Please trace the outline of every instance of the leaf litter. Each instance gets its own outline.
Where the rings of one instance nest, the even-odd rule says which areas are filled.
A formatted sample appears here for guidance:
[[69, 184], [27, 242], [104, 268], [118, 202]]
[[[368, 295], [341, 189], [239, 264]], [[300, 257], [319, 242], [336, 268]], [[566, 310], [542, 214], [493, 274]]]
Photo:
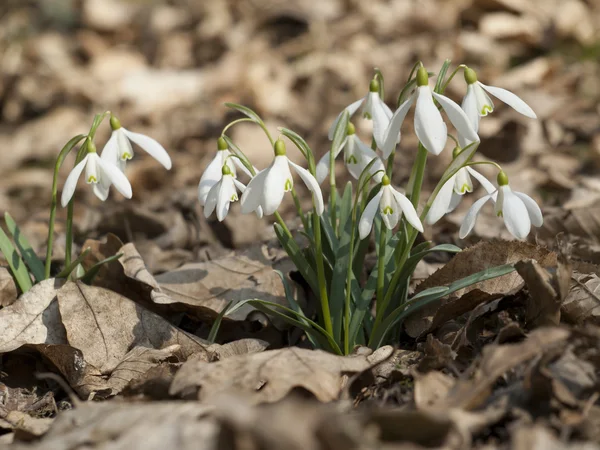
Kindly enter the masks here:
[[[101, 205], [86, 193], [77, 223], [78, 250], [90, 247], [85, 268], [119, 252], [122, 258], [101, 267], [90, 285], [46, 280], [21, 296], [5, 267], [0, 267], [0, 447], [14, 448], [196, 448], [331, 448], [433, 448], [598, 449], [600, 440], [600, 333], [599, 158], [597, 37], [599, 6], [593, 2], [448, 1], [412, 5], [375, 0], [367, 5], [328, 0], [318, 4], [220, 1], [147, 6], [139, 2], [86, 0], [80, 3], [54, 2], [62, 8], [35, 8], [28, 3], [10, 2], [1, 6], [0, 145], [9, 149], [1, 167], [0, 206], [15, 217], [39, 255], [45, 250], [48, 173], [40, 171], [73, 130], [85, 129], [88, 109], [123, 104], [123, 115], [142, 131], [146, 128], [175, 151], [172, 184], [141, 159], [131, 163], [132, 183], [139, 200], [131, 206], [112, 199]], [[520, 172], [514, 188], [543, 195], [545, 223], [531, 243], [490, 242], [469, 247], [436, 272], [441, 260], [425, 258], [418, 292], [502, 263], [515, 263], [517, 271], [455, 293], [413, 314], [405, 323], [396, 348], [380, 354], [361, 347], [347, 358], [310, 350], [296, 332], [246, 307], [225, 320], [215, 343], [207, 341], [212, 322], [226, 304], [254, 297], [285, 304], [283, 287], [273, 268], [298, 281], [289, 263], [268, 240], [274, 236], [265, 221], [231, 214], [223, 224], [204, 218], [196, 204], [197, 178], [228, 115], [220, 103], [242, 98], [265, 116], [268, 126], [278, 123], [305, 131], [312, 147], [325, 149], [324, 132], [337, 113], [368, 83], [372, 67], [381, 65], [392, 92], [416, 54], [436, 62], [451, 44], [467, 62], [477, 64], [489, 80], [521, 93], [543, 117], [541, 123], [525, 122], [502, 107], [480, 130], [486, 154]], [[235, 128], [233, 140], [243, 142], [253, 159], [264, 157], [265, 139], [251, 127]], [[493, 212], [483, 209], [473, 237], [461, 247], [502, 233]], [[427, 239], [457, 243], [457, 218], [444, 218]], [[400, 145], [409, 153], [416, 145], [416, 137], [408, 130]], [[300, 284], [292, 284], [309, 311], [313, 301]], [[57, 242], [64, 242], [64, 216], [58, 215]], [[432, 174], [446, 166], [448, 161], [431, 161]], [[409, 178], [405, 168], [397, 167], [399, 181]], [[63, 383], [34, 375], [57, 374]]]

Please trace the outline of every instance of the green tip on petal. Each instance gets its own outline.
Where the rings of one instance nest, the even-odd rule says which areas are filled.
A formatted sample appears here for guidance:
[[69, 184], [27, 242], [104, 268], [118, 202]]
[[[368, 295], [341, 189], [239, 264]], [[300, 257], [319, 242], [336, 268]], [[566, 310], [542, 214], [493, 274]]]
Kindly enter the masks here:
[[380, 84], [378, 80], [374, 78], [374, 79], [371, 80], [369, 87], [369, 91], [372, 92], [376, 92], [378, 93], [380, 89]]
[[275, 142], [274, 146], [274, 150], [275, 156], [285, 156], [286, 154], [286, 147], [284, 141], [280, 139], [279, 139]]
[[232, 175], [231, 169], [229, 168], [228, 164], [224, 164], [222, 167], [222, 174], [223, 176], [228, 175]]
[[499, 186], [505, 186], [509, 184], [509, 180], [507, 175], [504, 171], [500, 171], [497, 176], [497, 182]]
[[110, 119], [110, 124], [112, 131], [120, 129], [122, 127], [120, 122], [118, 118], [115, 116], [111, 114]]
[[416, 80], [417, 86], [427, 86], [428, 84], [428, 74], [426, 69], [422, 66], [420, 67], [419, 67], [417, 71]]
[[462, 150], [460, 146], [456, 146], [453, 150], [452, 155], [453, 159], [457, 157], [461, 152]]
[[217, 146], [219, 151], [227, 150], [228, 149], [228, 145], [226, 141], [223, 137], [219, 137], [217, 142]]
[[350, 122], [348, 122], [347, 127], [347, 135], [351, 135], [355, 134], [356, 130], [355, 131], [355, 126]]
[[475, 83], [478, 81], [476, 72], [472, 69], [468, 67], [465, 67], [464, 72], [464, 78], [467, 84], [470, 85]]
[[390, 185], [390, 180], [388, 176], [386, 175], [384, 175], [381, 182], [383, 186]]

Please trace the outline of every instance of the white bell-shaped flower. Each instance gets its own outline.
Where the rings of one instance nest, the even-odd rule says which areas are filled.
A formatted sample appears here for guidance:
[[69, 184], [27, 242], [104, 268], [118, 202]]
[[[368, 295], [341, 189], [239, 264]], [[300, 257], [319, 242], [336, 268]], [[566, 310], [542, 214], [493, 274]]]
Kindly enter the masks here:
[[275, 142], [274, 149], [275, 157], [270, 166], [256, 174], [246, 187], [241, 199], [242, 214], [254, 211], [261, 207], [265, 215], [271, 215], [277, 210], [283, 199], [285, 192], [291, 191], [293, 186], [293, 180], [290, 167], [294, 169], [312, 193], [316, 211], [319, 216], [324, 212], [324, 205], [322, 193], [317, 181], [310, 172], [289, 160], [286, 155], [285, 143], [280, 139]]
[[[225, 163], [222, 167], [222, 178], [212, 186], [208, 193], [204, 207], [204, 214], [207, 219], [216, 209], [216, 214], [218, 221], [223, 222], [229, 211], [230, 204], [238, 200], [238, 196], [237, 191], [244, 193], [246, 186], [235, 178], [229, 166]], [[262, 208], [259, 207], [256, 211], [256, 213], [260, 219], [262, 216]]]
[[[371, 167], [370, 172], [375, 175], [373, 179], [379, 184], [383, 175], [382, 171], [386, 171], [383, 163], [377, 154], [368, 146], [362, 142], [355, 132], [355, 128], [353, 124], [349, 122], [347, 130], [347, 136], [335, 154], [335, 159], [343, 149], [344, 151], [344, 162], [350, 173], [355, 179], [359, 179], [360, 175], [369, 163], [374, 159], [376, 160]], [[316, 168], [316, 177], [319, 184], [323, 182], [329, 173], [330, 163], [330, 150], [318, 162]]]
[[394, 113], [387, 128], [383, 131], [379, 130], [373, 133], [378, 146], [382, 150], [384, 159], [388, 158], [394, 150], [399, 139], [402, 124], [412, 104], [416, 101], [414, 125], [416, 134], [419, 140], [428, 151], [436, 155], [441, 153], [447, 143], [447, 128], [440, 112], [434, 102], [435, 98], [446, 113], [450, 121], [457, 130], [459, 134], [464, 136], [472, 142], [479, 141], [477, 134], [464, 111], [454, 101], [440, 94], [433, 92], [428, 83], [428, 73], [424, 67], [420, 67], [417, 72], [416, 79], [417, 88], [410, 96]]
[[392, 230], [399, 222], [404, 213], [408, 222], [418, 231], [423, 232], [423, 227], [415, 209], [410, 200], [391, 186], [389, 178], [384, 174], [381, 181], [382, 185], [380, 190], [371, 200], [367, 205], [364, 210], [359, 221], [359, 235], [361, 240], [367, 237], [370, 233], [376, 213], [379, 211], [383, 222], [388, 229]]
[[104, 201], [107, 197], [109, 188], [111, 184], [126, 198], [132, 198], [132, 190], [130, 182], [119, 168], [115, 165], [104, 160], [97, 155], [96, 148], [92, 141], [88, 141], [86, 145], [88, 146], [88, 152], [84, 159], [75, 166], [70, 173], [67, 178], [62, 192], [61, 201], [62, 206], [65, 207], [71, 199], [76, 189], [77, 182], [85, 168], [85, 174], [86, 184], [93, 184], [93, 191], [97, 197]]
[[[496, 187], [484, 176], [472, 168], [467, 166], [460, 169], [444, 184], [436, 196], [426, 217], [426, 223], [430, 225], [435, 223], [445, 215], [451, 212], [457, 208], [466, 193], [473, 191], [473, 185], [471, 177], [475, 178], [483, 187], [490, 194], [496, 191]], [[460, 151], [460, 147], [456, 147], [454, 151], [454, 157], [456, 157]]]
[[466, 237], [472, 230], [475, 224], [478, 214], [485, 203], [490, 200], [495, 203], [495, 211], [496, 215], [503, 218], [506, 227], [509, 232], [518, 239], [524, 239], [529, 233], [532, 225], [540, 228], [543, 224], [543, 217], [540, 209], [536, 202], [530, 197], [523, 193], [512, 191], [508, 184], [508, 177], [502, 170], [498, 175], [497, 179], [499, 187], [496, 191], [483, 197], [475, 202], [468, 211], [461, 226], [459, 234], [460, 238]]
[[198, 196], [200, 204], [204, 206], [209, 192], [214, 185], [219, 182], [222, 176], [222, 166], [227, 165], [233, 177], [236, 178], [237, 174], [236, 166], [239, 168], [250, 177], [252, 176], [246, 167], [235, 157], [231, 157], [232, 154], [229, 149], [227, 143], [224, 138], [220, 137], [217, 142], [217, 153], [204, 172], [200, 180], [198, 187]]
[[138, 145], [161, 164], [168, 170], [173, 166], [170, 158], [163, 146], [154, 139], [139, 133], [132, 132], [122, 127], [120, 121], [113, 115], [110, 116], [110, 124], [113, 131], [102, 152], [102, 158], [106, 161], [116, 165], [123, 171], [128, 160], [132, 159], [134, 154], [131, 142]]
[[356, 113], [360, 107], [364, 103], [362, 112], [365, 117], [373, 121], [373, 134], [377, 132], [382, 133], [387, 127], [393, 114], [391, 110], [379, 96], [379, 90], [380, 86], [378, 80], [374, 79], [370, 82], [369, 92], [366, 96], [354, 102], [342, 110], [330, 127], [328, 136], [331, 141], [334, 135], [335, 129], [344, 111], [348, 111], [350, 117]]

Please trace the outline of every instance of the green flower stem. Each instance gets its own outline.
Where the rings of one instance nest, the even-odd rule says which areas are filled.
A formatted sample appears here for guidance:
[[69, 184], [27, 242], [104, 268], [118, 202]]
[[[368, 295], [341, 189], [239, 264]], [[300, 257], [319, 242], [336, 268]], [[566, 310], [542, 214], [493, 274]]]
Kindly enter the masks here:
[[335, 156], [333, 152], [330, 152], [329, 170], [330, 174], [330, 200], [329, 204], [331, 224], [334, 231], [338, 236], [337, 219], [337, 208], [336, 204], [337, 198], [336, 179], [335, 174]]
[[282, 218], [280, 214], [276, 211], [274, 214], [275, 217], [277, 221], [287, 235], [291, 238], [293, 238], [291, 231], [290, 231], [285, 222]]
[[388, 306], [383, 304], [384, 293], [385, 257], [387, 239], [387, 229], [382, 219], [380, 225], [380, 231], [379, 254], [377, 255], [378, 263], [377, 281], [376, 290], [376, 296], [377, 306], [376, 317], [382, 316], [386, 312], [383, 308]]
[[308, 226], [308, 222], [304, 213], [302, 209], [300, 201], [296, 191], [294, 187], [293, 186], [291, 192], [297, 212], [301, 219], [304, 229], [308, 231], [309, 227]]
[[333, 337], [333, 329], [328, 297], [328, 293], [324, 267], [321, 233], [321, 229], [320, 218], [315, 209], [313, 215], [314, 240], [315, 246], [315, 255], [317, 267], [317, 275], [320, 293], [320, 297], [324, 326], [327, 332]]
[[411, 190], [410, 197], [412, 203], [416, 210], [418, 208], [419, 200], [423, 182], [426, 164], [428, 153], [425, 147], [419, 142], [419, 147], [417, 157], [415, 163], [415, 175]]
[[56, 161], [54, 171], [52, 189], [52, 195], [50, 211], [49, 226], [47, 241], [47, 248], [45, 264], [44, 277], [46, 279], [50, 277], [51, 262], [52, 256], [54, 237], [54, 231], [56, 212], [58, 204], [58, 177], [59, 171], [65, 158], [68, 154], [85, 136], [83, 135], [78, 135], [71, 139], [63, 148], [59, 154]]
[[351, 234], [349, 252], [349, 258], [346, 277], [346, 286], [344, 310], [344, 354], [348, 355], [354, 343], [350, 343], [351, 305], [351, 290], [353, 266], [354, 248], [356, 239], [357, 221], [357, 211], [359, 204], [358, 200], [361, 192], [360, 188], [356, 190], [354, 205], [351, 218], [352, 222]]
[[446, 81], [440, 91], [439, 94], [443, 94], [449, 84], [460, 69], [464, 69], [466, 67], [464, 64], [460, 64], [451, 74]]

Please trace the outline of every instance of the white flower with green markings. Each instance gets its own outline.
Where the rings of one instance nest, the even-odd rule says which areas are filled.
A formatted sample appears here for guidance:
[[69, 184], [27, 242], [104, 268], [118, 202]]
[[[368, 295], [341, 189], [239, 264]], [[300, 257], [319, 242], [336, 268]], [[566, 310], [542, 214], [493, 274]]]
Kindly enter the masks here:
[[423, 227], [415, 209], [410, 200], [391, 186], [389, 178], [384, 174], [381, 183], [382, 185], [380, 190], [366, 206], [359, 221], [359, 235], [361, 240], [366, 238], [370, 233], [376, 215], [379, 210], [383, 222], [387, 228], [391, 230], [396, 226], [404, 213], [408, 222], [417, 230], [423, 232]]
[[138, 145], [161, 164], [168, 170], [172, 168], [172, 162], [167, 152], [162, 145], [154, 139], [139, 133], [132, 132], [122, 127], [120, 121], [113, 115], [110, 116], [110, 124], [112, 131], [111, 137], [107, 142], [102, 152], [102, 159], [116, 165], [124, 172], [126, 162], [134, 157], [132, 142]]
[[278, 139], [274, 145], [274, 151], [275, 157], [270, 166], [257, 173], [246, 187], [241, 199], [242, 214], [254, 211], [261, 207], [265, 215], [272, 215], [279, 208], [285, 193], [292, 190], [294, 183], [290, 168], [294, 169], [312, 193], [316, 212], [320, 216], [324, 210], [324, 205], [322, 193], [316, 179], [309, 171], [294, 163], [287, 158], [285, 144], [282, 140]]
[[503, 218], [506, 228], [512, 235], [518, 239], [525, 239], [530, 232], [531, 226], [540, 227], [543, 225], [543, 218], [541, 210], [535, 201], [530, 197], [524, 193], [513, 191], [508, 184], [508, 177], [502, 170], [497, 176], [498, 189], [492, 193], [485, 196], [475, 202], [468, 211], [461, 226], [459, 234], [460, 238], [466, 237], [473, 229], [478, 215], [484, 204], [491, 200], [495, 205], [495, 212], [497, 216]]
[[[372, 160], [376, 159], [375, 163], [371, 166], [370, 172], [374, 175], [374, 180], [379, 183], [383, 175], [381, 171], [385, 170], [383, 163], [377, 153], [368, 146], [362, 142], [356, 134], [354, 125], [349, 122], [347, 129], [347, 135], [342, 144], [336, 151], [335, 159], [343, 149], [344, 162], [350, 173], [355, 179], [359, 179], [360, 175], [366, 167]], [[316, 168], [316, 177], [319, 184], [323, 182], [329, 173], [330, 163], [330, 150], [318, 162]]]
[[[429, 85], [427, 70], [423, 67], [418, 68], [416, 78], [416, 89], [407, 100], [403, 102], [393, 115], [386, 129], [374, 131], [374, 136], [378, 146], [383, 152], [383, 157], [387, 159], [393, 152], [399, 139], [402, 125], [413, 103], [416, 102], [414, 124], [415, 131], [419, 140], [429, 152], [438, 155], [443, 151], [447, 141], [447, 127], [438, 108], [434, 102], [434, 98], [446, 113], [450, 121], [457, 130], [459, 134], [464, 136], [472, 142], [480, 141], [467, 116], [460, 106], [446, 96], [433, 92]], [[374, 127], [379, 126], [374, 121]]]
[[132, 190], [130, 182], [119, 168], [115, 165], [104, 160], [97, 155], [95, 144], [90, 140], [84, 145], [87, 145], [88, 151], [87, 155], [74, 167], [68, 176], [63, 188], [61, 199], [61, 203], [64, 208], [73, 197], [78, 180], [85, 168], [85, 177], [86, 183], [92, 185], [94, 194], [103, 201], [107, 198], [109, 188], [111, 184], [126, 198], [132, 198]]

